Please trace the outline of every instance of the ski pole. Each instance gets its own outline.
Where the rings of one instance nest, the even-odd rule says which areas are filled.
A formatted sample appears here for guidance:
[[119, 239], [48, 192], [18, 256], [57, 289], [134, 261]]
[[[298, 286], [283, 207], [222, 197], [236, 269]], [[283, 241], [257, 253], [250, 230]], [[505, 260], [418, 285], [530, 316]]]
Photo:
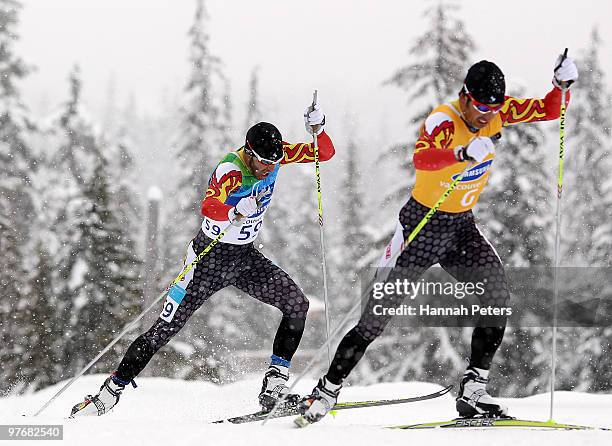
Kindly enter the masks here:
[[[154, 306], [158, 304], [172, 287], [178, 284], [202, 259], [206, 255], [217, 245], [231, 227], [233, 223], [229, 223], [213, 240], [189, 265], [185, 266], [181, 272], [172, 282], [157, 298], [153, 300], [147, 308], [143, 311], [131, 322], [93, 359], [77, 374], [44, 404], [33, 416], [37, 416], [45, 410], [51, 403], [67, 389], [79, 378], [85, 373], [108, 351], [144, 317]], [[257, 196], [258, 203], [263, 195], [267, 194], [267, 189], [263, 189]]]
[[[554, 393], [555, 389], [556, 369], [556, 352], [557, 322], [558, 281], [558, 276], [560, 241], [561, 211], [561, 202], [563, 182], [564, 148], [565, 126], [566, 104], [566, 94], [568, 86], [567, 82], [560, 82], [561, 90], [561, 99], [559, 125], [559, 157], [557, 187], [556, 214], [556, 227], [554, 257], [553, 301], [553, 318], [551, 366], [550, 401], [549, 420], [553, 422]], [[554, 70], [559, 68], [567, 56], [568, 49], [566, 47], [559, 64]]]
[[[330, 336], [330, 323], [328, 297], [327, 273], [326, 262], [324, 237], [323, 218], [323, 209], [321, 187], [320, 166], [319, 159], [318, 140], [316, 132], [315, 133], [313, 128], [313, 144], [315, 163], [315, 171], [318, 206], [318, 217], [320, 233], [321, 261], [323, 280], [324, 305], [326, 329], [326, 341]], [[327, 342], [328, 362], [328, 366], [331, 365], [331, 345]], [[317, 90], [315, 90], [313, 94], [312, 111], [315, 107], [317, 103]]]
[[[285, 402], [286, 398], [309, 371], [319, 358], [325, 348], [329, 348], [331, 341], [340, 331], [358, 309], [363, 299], [369, 295], [374, 284], [381, 279], [376, 273], [366, 287], [359, 300], [346, 314], [330, 335], [326, 341], [313, 355], [311, 359], [306, 365], [303, 371], [296, 378], [286, 393], [277, 401], [272, 409], [262, 423], [263, 426], [281, 405]], [[432, 217], [442, 204], [455, 189], [458, 184], [475, 164], [474, 162], [470, 162], [466, 168], [459, 174], [455, 178], [444, 193], [440, 197], [434, 205], [404, 241], [401, 247], [398, 251], [392, 258], [394, 263], [401, 254], [414, 239]], [[498, 139], [502, 136], [498, 134], [491, 139]]]

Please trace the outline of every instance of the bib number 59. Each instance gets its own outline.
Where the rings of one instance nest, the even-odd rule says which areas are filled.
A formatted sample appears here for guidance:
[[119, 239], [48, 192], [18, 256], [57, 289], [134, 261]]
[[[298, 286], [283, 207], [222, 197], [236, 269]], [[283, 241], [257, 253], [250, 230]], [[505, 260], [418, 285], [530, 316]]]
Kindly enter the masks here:
[[238, 237], [237, 238], [238, 240], [243, 241], [247, 240], [256, 236], [257, 232], [261, 229], [262, 221], [260, 221], [254, 225], [244, 225], [242, 226]]

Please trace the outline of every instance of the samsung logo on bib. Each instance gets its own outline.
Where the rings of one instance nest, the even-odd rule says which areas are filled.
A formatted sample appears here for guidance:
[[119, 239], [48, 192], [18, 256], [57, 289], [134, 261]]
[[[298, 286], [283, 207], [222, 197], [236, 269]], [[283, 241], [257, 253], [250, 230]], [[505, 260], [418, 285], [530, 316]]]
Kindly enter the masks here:
[[[492, 159], [481, 163], [473, 167], [465, 174], [461, 180], [461, 182], [468, 182], [476, 180], [483, 176], [490, 168], [493, 162]], [[452, 176], [453, 182], [460, 174], [456, 174]]]

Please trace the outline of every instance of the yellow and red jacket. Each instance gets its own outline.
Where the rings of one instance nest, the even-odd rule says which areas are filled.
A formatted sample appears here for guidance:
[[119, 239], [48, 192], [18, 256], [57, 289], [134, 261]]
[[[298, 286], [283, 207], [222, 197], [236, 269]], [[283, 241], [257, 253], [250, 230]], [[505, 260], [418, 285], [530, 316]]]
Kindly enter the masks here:
[[[520, 123], [555, 120], [560, 116], [561, 90], [555, 87], [542, 99], [519, 99], [512, 97], [506, 97], [503, 107], [487, 126], [475, 132], [471, 130], [462, 117], [458, 100], [439, 106], [433, 110], [422, 125], [414, 150], [413, 161], [416, 171], [416, 179], [411, 196], [420, 203], [428, 207], [433, 207], [455, 177], [467, 168], [467, 162], [457, 162], [453, 150], [460, 146], [466, 147], [474, 138], [482, 136], [491, 137], [500, 133], [503, 127]], [[495, 155], [491, 153], [487, 158], [470, 169], [464, 176], [455, 189], [440, 207], [441, 211], [454, 213], [465, 212], [474, 207], [487, 181]], [[566, 105], [569, 104], [569, 91], [566, 97]]]

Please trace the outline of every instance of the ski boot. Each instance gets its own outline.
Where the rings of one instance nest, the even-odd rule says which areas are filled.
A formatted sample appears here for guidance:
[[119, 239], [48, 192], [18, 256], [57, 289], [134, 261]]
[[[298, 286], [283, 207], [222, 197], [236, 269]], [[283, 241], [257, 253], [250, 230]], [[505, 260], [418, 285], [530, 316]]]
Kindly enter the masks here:
[[319, 380], [317, 385], [313, 390], [311, 394], [303, 398], [298, 405], [298, 410], [302, 416], [295, 420], [296, 424], [301, 427], [306, 424], [314, 423], [322, 419], [336, 404], [342, 385], [329, 382], [325, 376]]
[[461, 381], [459, 394], [456, 399], [456, 409], [461, 417], [465, 418], [482, 417], [491, 418], [508, 417], [508, 412], [507, 407], [501, 404], [490, 396], [487, 391], [486, 387], [489, 381], [488, 376], [490, 371], [473, 367], [468, 367]]
[[100, 416], [110, 411], [119, 402], [120, 396], [126, 385], [130, 383], [136, 388], [135, 381], [124, 381], [113, 374], [104, 381], [99, 392], [94, 396], [90, 395], [86, 396], [84, 401], [75, 405], [71, 411], [70, 418], [85, 416]]
[[290, 362], [273, 355], [271, 364], [265, 374], [264, 377], [261, 390], [258, 397], [261, 406], [263, 410], [268, 411], [272, 410], [280, 399], [285, 398], [281, 408], [295, 407], [300, 398], [299, 394], [289, 394], [287, 384], [289, 377], [289, 368]]

